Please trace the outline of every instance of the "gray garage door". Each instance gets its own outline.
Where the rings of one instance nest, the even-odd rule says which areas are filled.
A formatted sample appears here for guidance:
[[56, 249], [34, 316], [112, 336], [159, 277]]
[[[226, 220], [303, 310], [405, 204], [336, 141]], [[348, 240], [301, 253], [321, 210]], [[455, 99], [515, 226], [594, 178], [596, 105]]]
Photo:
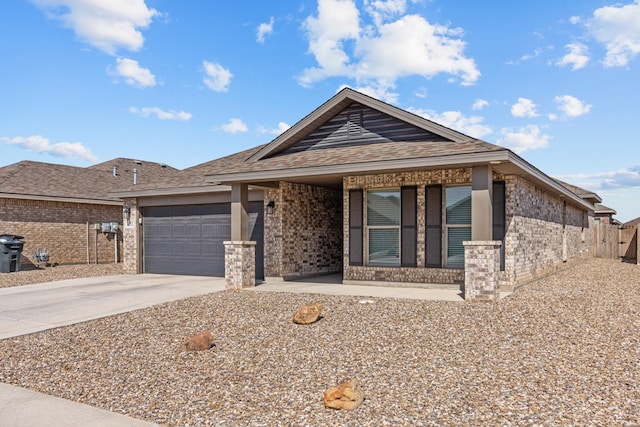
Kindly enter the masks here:
[[[217, 204], [151, 207], [144, 208], [143, 236], [144, 244], [144, 272], [149, 273], [199, 275], [224, 277], [225, 272], [224, 249], [223, 241], [230, 240], [230, 203]], [[252, 202], [249, 206], [249, 223], [250, 239], [257, 242], [256, 249], [256, 278], [264, 279], [263, 234], [263, 202]]]

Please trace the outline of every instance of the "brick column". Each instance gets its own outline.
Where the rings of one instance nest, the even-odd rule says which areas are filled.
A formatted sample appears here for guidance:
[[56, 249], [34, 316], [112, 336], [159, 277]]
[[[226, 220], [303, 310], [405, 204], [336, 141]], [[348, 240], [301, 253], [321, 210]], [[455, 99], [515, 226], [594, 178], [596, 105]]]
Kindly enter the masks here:
[[470, 301], [494, 301], [500, 298], [499, 290], [500, 252], [501, 245], [501, 241], [465, 241], [463, 243], [465, 250], [465, 300]]
[[255, 286], [255, 253], [256, 241], [225, 241], [225, 275], [226, 289], [238, 289]]
[[123, 251], [122, 257], [123, 263], [123, 271], [129, 274], [137, 274], [142, 272], [140, 253], [140, 237], [141, 226], [139, 223], [140, 213], [136, 198], [123, 199], [123, 219], [122, 223]]

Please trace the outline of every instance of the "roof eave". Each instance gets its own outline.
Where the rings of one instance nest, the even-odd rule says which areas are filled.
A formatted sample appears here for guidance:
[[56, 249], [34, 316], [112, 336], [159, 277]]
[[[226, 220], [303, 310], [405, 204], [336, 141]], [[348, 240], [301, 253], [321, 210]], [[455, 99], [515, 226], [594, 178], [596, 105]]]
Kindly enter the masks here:
[[224, 185], [212, 185], [210, 184], [205, 186], [175, 187], [170, 188], [152, 189], [140, 190], [124, 191], [109, 193], [109, 196], [120, 199], [129, 198], [151, 197], [160, 196], [166, 196], [190, 194], [197, 194], [230, 191], [231, 187]]
[[76, 203], [87, 204], [110, 205], [115, 205], [113, 206], [121, 205], [121, 201], [113, 199], [95, 199], [71, 197], [64, 197], [43, 195], [10, 193], [2, 192], [4, 193], [0, 193], [0, 198], [9, 198], [25, 200], [37, 200]]
[[393, 171], [442, 167], [447, 166], [462, 166], [483, 163], [508, 161], [508, 150], [487, 152], [441, 156], [435, 156], [420, 158], [388, 160], [337, 165], [329, 165], [258, 171], [254, 172], [245, 172], [222, 174], [215, 174], [205, 175], [205, 182], [226, 184], [235, 183], [263, 182], [282, 180], [289, 178], [307, 177], [342, 174], [346, 175], [353, 174], [389, 172]]
[[454, 167], [471, 166], [477, 164], [501, 164], [505, 162], [510, 163], [519, 170], [521, 175], [565, 199], [585, 209], [593, 211], [595, 206], [572, 192], [509, 150], [503, 150], [421, 158], [388, 160], [372, 162], [354, 163], [339, 165], [318, 166], [236, 173], [205, 175], [205, 182], [229, 185], [233, 183], [252, 183], [276, 181], [304, 177], [310, 177], [328, 175], [341, 175], [389, 172], [407, 170], [446, 167]]
[[525, 176], [548, 190], [560, 195], [561, 197], [571, 201], [576, 205], [586, 208], [587, 210], [594, 211], [594, 205], [571, 191], [520, 157], [509, 151], [509, 161], [519, 169], [523, 171], [526, 175]]

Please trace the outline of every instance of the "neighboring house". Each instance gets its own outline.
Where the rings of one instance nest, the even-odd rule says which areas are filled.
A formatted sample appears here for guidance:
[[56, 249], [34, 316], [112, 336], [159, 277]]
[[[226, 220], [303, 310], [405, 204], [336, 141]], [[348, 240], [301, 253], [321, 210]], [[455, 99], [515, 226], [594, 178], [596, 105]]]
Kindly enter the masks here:
[[499, 290], [510, 290], [567, 262], [593, 253], [593, 203], [565, 187], [507, 149], [470, 137], [348, 88], [344, 89], [268, 144], [182, 171], [172, 181], [115, 193], [130, 210], [124, 226], [126, 270], [132, 272], [160, 271], [180, 273], [225, 275], [229, 287], [250, 286], [263, 277], [268, 282], [341, 272], [343, 283], [376, 283], [391, 286], [439, 286], [463, 288], [468, 299], [495, 299]]
[[624, 223], [623, 226], [625, 227], [640, 226], [640, 217], [638, 217], [634, 219]]
[[[108, 196], [109, 192], [133, 187], [138, 183], [149, 183], [177, 172], [174, 168], [155, 163], [122, 158], [112, 160], [84, 168], [31, 161], [23, 161], [0, 168], [0, 234], [12, 234], [24, 237], [24, 245], [21, 260], [22, 265], [36, 262], [32, 255], [45, 250], [49, 253], [49, 262], [62, 264], [79, 263], [110, 263], [122, 261], [122, 234], [120, 229], [122, 225], [123, 209], [121, 200]], [[111, 227], [111, 223], [121, 226]]]
[[616, 215], [618, 213], [613, 209], [608, 207], [600, 203], [596, 203], [594, 206], [594, 214], [596, 222], [599, 222], [603, 224], [611, 224], [620, 225], [620, 222], [613, 218], [613, 215]]

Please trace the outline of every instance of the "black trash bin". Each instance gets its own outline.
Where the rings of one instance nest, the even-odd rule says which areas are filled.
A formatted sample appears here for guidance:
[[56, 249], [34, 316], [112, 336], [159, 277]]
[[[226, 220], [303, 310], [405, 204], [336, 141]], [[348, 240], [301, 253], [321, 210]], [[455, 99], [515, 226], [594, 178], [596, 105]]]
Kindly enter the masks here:
[[4, 234], [0, 236], [0, 272], [5, 273], [20, 271], [20, 255], [23, 249], [24, 242], [22, 236]]

